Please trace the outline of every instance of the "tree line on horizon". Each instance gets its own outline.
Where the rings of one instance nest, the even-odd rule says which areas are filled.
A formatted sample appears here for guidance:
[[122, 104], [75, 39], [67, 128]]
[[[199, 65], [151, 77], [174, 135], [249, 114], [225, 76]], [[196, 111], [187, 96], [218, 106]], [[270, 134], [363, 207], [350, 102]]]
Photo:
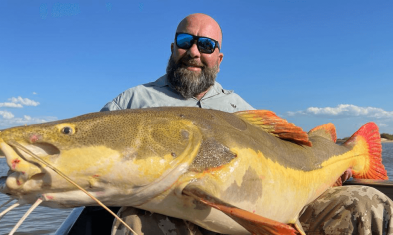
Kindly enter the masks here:
[[389, 140], [393, 140], [393, 135], [385, 133], [382, 133], [381, 136], [381, 138], [384, 138]]

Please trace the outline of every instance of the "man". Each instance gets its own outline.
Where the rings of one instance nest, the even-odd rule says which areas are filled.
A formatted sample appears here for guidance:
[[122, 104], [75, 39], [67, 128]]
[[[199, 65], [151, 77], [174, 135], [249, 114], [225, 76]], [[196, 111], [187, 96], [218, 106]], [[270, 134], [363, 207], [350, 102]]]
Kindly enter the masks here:
[[[223, 89], [221, 85], [215, 81], [216, 76], [219, 71], [219, 66], [223, 58], [223, 53], [219, 52], [222, 44], [222, 36], [220, 27], [211, 17], [201, 14], [194, 14], [184, 19], [178, 26], [176, 37], [176, 42], [171, 44], [171, 49], [172, 53], [167, 68], [167, 74], [163, 76], [154, 82], [138, 86], [127, 90], [103, 107], [102, 111], [167, 106], [187, 106], [221, 110], [227, 112], [233, 112], [245, 110], [255, 109], [232, 91]], [[197, 40], [199, 43], [192, 43], [193, 39]], [[204, 36], [199, 38], [194, 38], [194, 36]]]
[[[232, 112], [253, 109], [250, 105], [233, 92], [224, 89], [215, 80], [224, 55], [221, 51], [222, 41], [222, 32], [220, 27], [214, 19], [204, 14], [191, 14], [181, 21], [176, 30], [175, 42], [170, 45], [172, 53], [167, 68], [167, 74], [154, 82], [138, 86], [125, 91], [112, 101], [105, 105], [101, 111], [106, 111], [133, 108], [141, 108], [165, 106], [186, 106], [215, 109], [228, 112]], [[393, 203], [388, 197], [373, 188], [349, 186], [347, 187], [335, 187], [328, 190], [312, 203], [304, 208], [300, 216], [300, 222], [307, 234], [393, 234], [393, 223], [391, 223], [392, 207]], [[162, 234], [214, 234], [185, 221], [133, 208], [122, 208], [119, 212], [120, 216], [139, 234], [151, 235]], [[124, 227], [115, 224], [114, 229], [117, 234], [128, 233]], [[344, 174], [342, 178], [346, 179], [348, 175]]]

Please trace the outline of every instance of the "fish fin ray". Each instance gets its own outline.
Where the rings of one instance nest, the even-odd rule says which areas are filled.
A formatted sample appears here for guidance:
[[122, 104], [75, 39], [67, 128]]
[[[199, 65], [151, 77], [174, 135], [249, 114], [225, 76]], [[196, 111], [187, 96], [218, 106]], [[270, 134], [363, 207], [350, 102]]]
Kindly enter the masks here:
[[325, 124], [315, 127], [308, 132], [309, 137], [314, 136], [320, 136], [333, 141], [335, 144], [337, 139], [336, 129], [334, 125], [335, 124], [329, 123], [327, 124]]
[[299, 233], [295, 228], [290, 225], [278, 222], [261, 216], [247, 211], [236, 207], [221, 200], [213, 196], [206, 193], [200, 189], [191, 185], [187, 185], [183, 190], [183, 194], [190, 196], [202, 203], [209, 206], [221, 211], [237, 222], [252, 234], [275, 235], [285, 235], [283, 234], [294, 235]]
[[362, 149], [366, 149], [364, 153], [366, 156], [367, 161], [365, 165], [364, 169], [358, 171], [352, 170], [352, 174], [354, 178], [367, 179], [374, 179], [387, 180], [388, 178], [386, 170], [382, 162], [382, 148], [380, 135], [378, 126], [375, 123], [371, 122], [364, 125], [347, 140], [343, 145], [352, 148], [359, 144], [363, 144], [367, 145]]
[[302, 235], [306, 235], [306, 234], [303, 228], [299, 219], [297, 219], [294, 225], [293, 225], [298, 232], [298, 233]]
[[246, 111], [241, 111], [235, 113], [238, 117], [247, 122], [254, 125], [259, 127], [265, 131], [281, 139], [289, 141], [294, 143], [308, 146], [312, 147], [312, 143], [309, 140], [308, 135], [301, 127], [296, 126], [292, 123], [288, 123], [285, 119], [278, 117], [274, 112], [267, 110], [250, 110]]

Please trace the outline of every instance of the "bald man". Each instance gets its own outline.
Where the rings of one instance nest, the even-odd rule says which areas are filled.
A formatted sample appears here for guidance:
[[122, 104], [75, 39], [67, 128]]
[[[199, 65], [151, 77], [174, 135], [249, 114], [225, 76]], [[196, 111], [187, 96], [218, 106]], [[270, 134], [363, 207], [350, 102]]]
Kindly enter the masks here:
[[216, 80], [217, 73], [219, 72], [221, 63], [224, 55], [221, 51], [222, 39], [222, 35], [220, 27], [216, 21], [208, 15], [202, 14], [192, 14], [181, 21], [176, 31], [175, 42], [171, 44], [171, 54], [166, 71], [167, 73], [154, 82], [141, 85], [128, 89], [103, 107], [100, 111], [107, 111], [125, 109], [134, 109], [151, 107], [172, 106], [181, 106], [196, 107], [219, 110], [227, 112], [234, 112], [255, 109], [233, 91], [224, 89]]
[[[223, 89], [221, 85], [215, 81], [224, 55], [221, 51], [222, 39], [222, 32], [220, 27], [214, 19], [207, 15], [198, 13], [190, 15], [181, 21], [177, 28], [174, 41], [171, 45], [171, 56], [168, 63], [166, 74], [154, 82], [141, 85], [127, 90], [103, 107], [101, 111], [167, 106], [184, 106], [214, 109], [229, 112], [234, 112], [253, 109], [249, 104], [232, 91]], [[390, 221], [393, 209], [391, 200], [386, 196], [373, 188], [365, 187], [347, 186], [349, 187], [335, 187], [328, 190], [316, 200], [304, 208], [297, 224], [300, 231], [304, 228], [306, 234], [393, 234], [393, 225]], [[186, 221], [129, 207], [122, 207], [118, 213], [121, 218], [132, 227], [137, 234], [152, 235], [187, 235], [216, 234]], [[133, 234], [115, 220], [112, 234]], [[343, 180], [348, 177], [344, 173]]]

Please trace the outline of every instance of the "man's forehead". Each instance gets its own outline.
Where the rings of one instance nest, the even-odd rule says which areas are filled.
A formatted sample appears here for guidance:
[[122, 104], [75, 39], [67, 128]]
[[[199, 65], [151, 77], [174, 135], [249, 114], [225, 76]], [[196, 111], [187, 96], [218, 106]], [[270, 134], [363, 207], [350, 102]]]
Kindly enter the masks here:
[[212, 38], [221, 41], [221, 32], [220, 28], [218, 24], [215, 20], [208, 16], [189, 16], [182, 20], [179, 24], [177, 28], [176, 32], [180, 32], [189, 33], [198, 36], [204, 36]]

